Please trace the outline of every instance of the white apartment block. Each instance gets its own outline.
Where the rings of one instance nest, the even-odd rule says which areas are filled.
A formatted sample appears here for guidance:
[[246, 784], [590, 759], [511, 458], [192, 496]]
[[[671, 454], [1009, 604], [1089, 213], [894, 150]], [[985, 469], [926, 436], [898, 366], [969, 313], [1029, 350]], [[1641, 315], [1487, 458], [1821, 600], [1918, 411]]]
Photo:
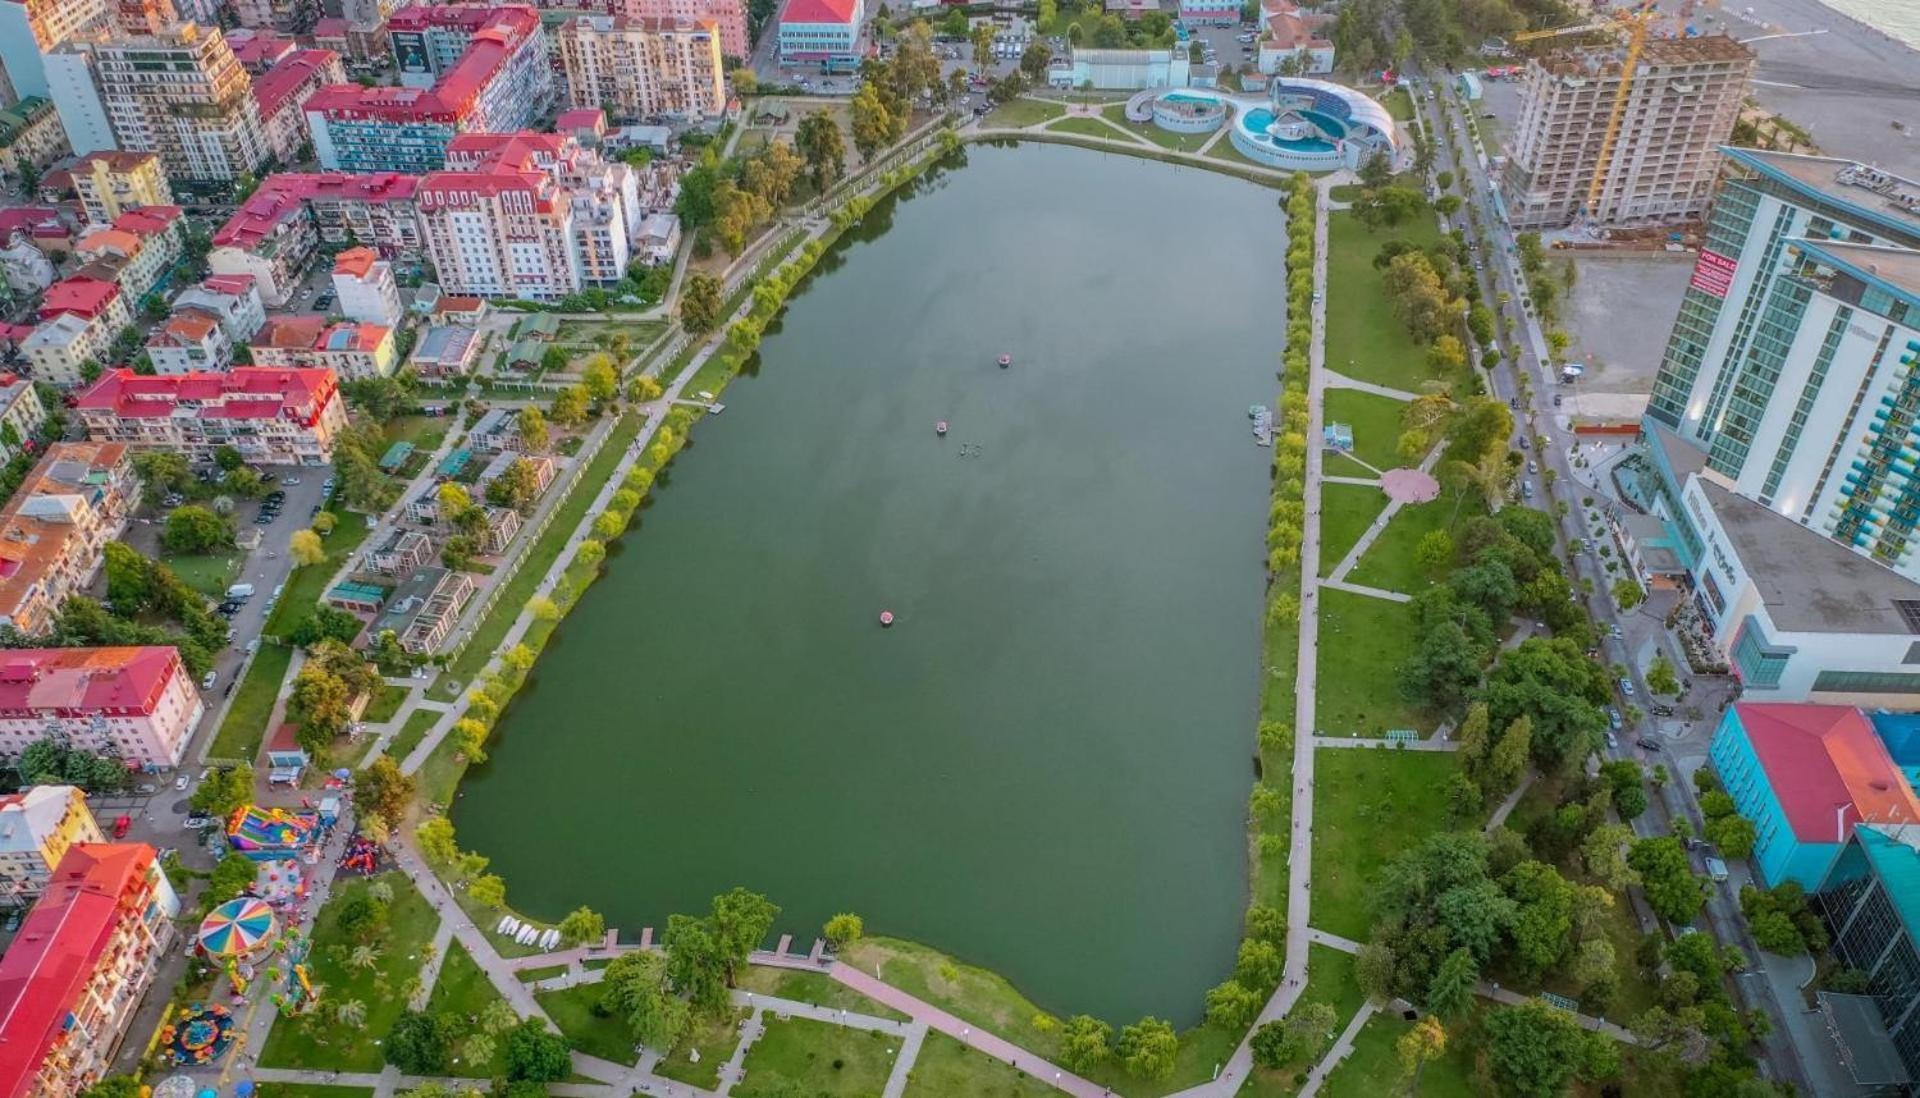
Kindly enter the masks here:
[[372, 249], [362, 246], [343, 251], [336, 256], [332, 279], [338, 302], [338, 312], [350, 320], [392, 328], [398, 325], [404, 313], [390, 265]]
[[242, 174], [258, 171], [270, 154], [249, 78], [218, 28], [179, 22], [155, 34], [123, 37], [67, 48], [91, 51], [93, 85], [120, 149], [158, 153], [171, 180], [227, 182]]
[[69, 785], [42, 785], [0, 797], [0, 909], [16, 909], [30, 905], [41, 894], [61, 859], [75, 843], [97, 843], [105, 840], [80, 788]]
[[1620, 85], [1624, 51], [1620, 48], [1559, 51], [1529, 63], [1521, 92], [1521, 110], [1512, 135], [1500, 193], [1510, 223], [1517, 229], [1560, 228], [1585, 213], [1596, 224], [1624, 226], [1664, 223], [1701, 216], [1711, 199], [1720, 162], [1715, 149], [1732, 134], [1756, 60], [1752, 50], [1726, 35], [1648, 40], [1639, 57], [1594, 208], [1586, 210], [1592, 179], [1599, 163]]
[[572, 203], [550, 177], [530, 172], [435, 172], [423, 178], [416, 197], [428, 253], [444, 290], [454, 294], [553, 300], [582, 288], [582, 268], [575, 249]]
[[74, 407], [90, 438], [123, 443], [134, 451], [163, 450], [182, 452], [195, 462], [211, 461], [221, 446], [234, 446], [250, 464], [322, 466], [331, 460], [333, 438], [348, 425], [337, 377], [330, 368], [238, 368], [225, 372], [207, 372], [164, 377], [136, 375], [125, 369], [110, 370], [76, 399]]
[[610, 16], [581, 15], [563, 24], [557, 36], [569, 103], [574, 108], [606, 108], [616, 119], [629, 120], [658, 117], [697, 119], [723, 114], [727, 101], [720, 30], [711, 22], [686, 22]]
[[52, 736], [94, 753], [113, 754], [141, 766], [171, 767], [178, 764], [205, 709], [195, 682], [173, 646], [23, 649], [0, 652], [0, 756], [15, 758], [30, 744]]

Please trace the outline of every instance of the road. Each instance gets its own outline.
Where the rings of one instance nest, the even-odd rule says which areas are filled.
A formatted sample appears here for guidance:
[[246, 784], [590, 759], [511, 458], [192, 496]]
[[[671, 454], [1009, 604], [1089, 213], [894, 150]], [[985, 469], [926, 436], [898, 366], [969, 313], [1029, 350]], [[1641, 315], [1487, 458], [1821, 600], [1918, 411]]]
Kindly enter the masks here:
[[[1587, 607], [1597, 625], [1615, 634], [1602, 641], [1607, 661], [1624, 668], [1635, 689], [1626, 702], [1653, 696], [1626, 636], [1629, 625], [1639, 634], [1647, 629], [1643, 615], [1623, 615], [1608, 594], [1611, 579], [1588, 543], [1579, 557], [1568, 552], [1573, 539], [1592, 541], [1586, 529], [1581, 487], [1567, 456], [1577, 444], [1567, 423], [1550, 404], [1555, 383], [1545, 340], [1537, 320], [1519, 307], [1525, 295], [1511, 231], [1496, 216], [1490, 181], [1463, 122], [1467, 109], [1457, 99], [1451, 81], [1444, 76], [1437, 80], [1424, 79], [1414, 102], [1430, 134], [1441, 135], [1439, 104], [1448, 103], [1447, 124], [1464, 157], [1457, 163], [1446, 139], [1436, 137], [1433, 144], [1436, 169], [1453, 171], [1491, 246], [1475, 253], [1488, 261], [1477, 273], [1484, 299], [1492, 304], [1501, 291], [1509, 295], [1510, 305], [1495, 309], [1502, 345], [1518, 345], [1519, 359], [1505, 362], [1491, 374], [1494, 396], [1518, 402], [1517, 421], [1521, 438], [1544, 436], [1548, 445], [1530, 456], [1555, 472], [1551, 485], [1540, 479], [1543, 506], [1564, 502], [1567, 514], [1555, 521], [1561, 549], [1573, 563], [1573, 579], [1590, 578], [1595, 586]], [[1787, 1009], [1802, 1012], [1799, 1004], [1782, 1004], [1767, 980], [1734, 978], [1736, 992], [1746, 1009], [1764, 1011], [1774, 1025], [1763, 1045], [1765, 1067], [1774, 1078], [1791, 1083], [1803, 1093], [1833, 1093], [1829, 1087], [1810, 1087], [1808, 1057], [1818, 1058], [1812, 1074], [1831, 1079], [1832, 1048], [1805, 1048], [1788, 1037]], [[1701, 821], [1688, 782], [1663, 745], [1660, 751], [1646, 751], [1633, 742], [1649, 728], [1630, 726], [1603, 755], [1665, 765], [1676, 779], [1659, 786], [1651, 797], [1649, 811], [1632, 822], [1637, 836], [1648, 837], [1672, 834], [1674, 820], [1687, 819], [1698, 834]], [[1706, 909], [1706, 925], [1720, 942], [1740, 946], [1749, 958], [1763, 958], [1727, 889], [1714, 888]], [[1517, 373], [1524, 372], [1532, 383], [1522, 403]], [[1472, 230], [1463, 210], [1454, 223]], [[1437, 88], [1439, 99], [1429, 99], [1425, 90]]]

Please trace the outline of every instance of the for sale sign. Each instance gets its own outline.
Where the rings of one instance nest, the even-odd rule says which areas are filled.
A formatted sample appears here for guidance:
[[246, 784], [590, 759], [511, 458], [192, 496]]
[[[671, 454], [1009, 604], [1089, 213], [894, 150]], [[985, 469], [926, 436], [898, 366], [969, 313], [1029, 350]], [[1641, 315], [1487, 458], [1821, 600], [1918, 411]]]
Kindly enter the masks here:
[[1730, 290], [1737, 266], [1735, 260], [1703, 248], [1699, 253], [1697, 262], [1690, 281], [1690, 286], [1724, 300]]

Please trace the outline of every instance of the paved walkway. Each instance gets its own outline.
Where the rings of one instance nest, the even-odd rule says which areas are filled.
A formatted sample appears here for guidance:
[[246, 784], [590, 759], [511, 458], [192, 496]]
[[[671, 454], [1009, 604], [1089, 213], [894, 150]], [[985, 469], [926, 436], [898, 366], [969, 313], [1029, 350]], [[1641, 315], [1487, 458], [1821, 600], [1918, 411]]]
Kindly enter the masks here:
[[1312, 1098], [1328, 1076], [1351, 1053], [1356, 1037], [1378, 1008], [1373, 1001], [1367, 1000], [1355, 1014], [1329, 1050], [1309, 1072], [1299, 1093], [1300, 1098]]
[[1362, 947], [1362, 943], [1310, 927], [1307, 934], [1311, 942], [1351, 954], [1357, 954]]
[[1371, 478], [1333, 475], [1323, 476], [1323, 483], [1345, 484], [1358, 486], [1381, 487], [1381, 482], [1378, 477]]
[[1378, 738], [1369, 738], [1316, 735], [1313, 738], [1316, 749], [1376, 748], [1380, 749], [1437, 752], [1452, 752], [1460, 749], [1457, 741], [1443, 740], [1436, 737], [1406, 741], [1397, 741]]
[[1380, 588], [1352, 583], [1336, 579], [1329, 579], [1321, 582], [1321, 587], [1382, 600], [1403, 603], [1412, 602], [1412, 596], [1403, 593]]
[[[1329, 575], [1328, 582], [1337, 585], [1355, 568], [1364, 554], [1385, 530], [1394, 516], [1406, 505], [1405, 500], [1390, 499], [1387, 505]], [[1445, 451], [1444, 445], [1436, 447], [1423, 459], [1417, 469], [1430, 474]], [[1313, 471], [1319, 464], [1310, 456], [1319, 452], [1319, 448], [1309, 447], [1310, 460], [1309, 473], [1309, 490], [1316, 492], [1316, 498], [1309, 508], [1310, 515], [1318, 511], [1317, 488], [1313, 487]], [[1410, 601], [1405, 595], [1394, 601]], [[1374, 588], [1357, 592], [1371, 594]], [[1390, 593], [1374, 597], [1393, 597]], [[1303, 556], [1303, 560], [1314, 559]]]
[[1494, 809], [1483, 831], [1489, 835], [1495, 830], [1502, 826], [1537, 777], [1536, 772], [1529, 768], [1516, 788]]
[[1419, 394], [1409, 391], [1381, 385], [1357, 379], [1332, 371], [1326, 371], [1326, 387], [1355, 390], [1406, 402], [1410, 402], [1418, 398]]

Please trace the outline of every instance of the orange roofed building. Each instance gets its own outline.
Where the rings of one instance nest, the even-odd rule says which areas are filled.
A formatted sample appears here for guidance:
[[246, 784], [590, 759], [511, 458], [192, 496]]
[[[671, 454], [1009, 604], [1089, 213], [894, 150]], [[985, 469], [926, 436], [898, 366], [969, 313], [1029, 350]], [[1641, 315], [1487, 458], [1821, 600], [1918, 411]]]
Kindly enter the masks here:
[[0, 622], [32, 635], [48, 630], [63, 600], [89, 585], [101, 567], [104, 545], [122, 533], [141, 492], [126, 446], [112, 443], [53, 443], [0, 513]]
[[179, 912], [179, 902], [148, 844], [85, 842], [69, 849], [0, 963], [0, 1098], [67, 1098], [82, 1091], [109, 1073], [111, 1061], [173, 935], [171, 920]]

